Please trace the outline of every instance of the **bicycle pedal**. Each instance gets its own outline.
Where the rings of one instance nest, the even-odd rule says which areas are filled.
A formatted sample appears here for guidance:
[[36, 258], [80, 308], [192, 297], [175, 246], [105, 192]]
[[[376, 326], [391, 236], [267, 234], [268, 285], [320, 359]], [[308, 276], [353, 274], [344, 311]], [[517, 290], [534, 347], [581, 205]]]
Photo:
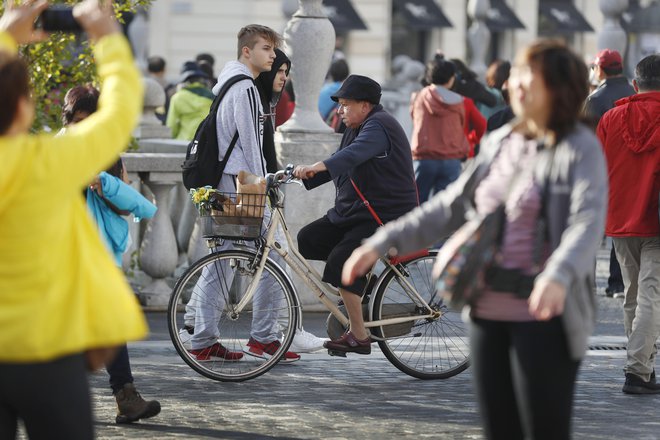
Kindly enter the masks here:
[[336, 350], [328, 349], [328, 354], [331, 356], [343, 357], [345, 358], [347, 357], [346, 352]]

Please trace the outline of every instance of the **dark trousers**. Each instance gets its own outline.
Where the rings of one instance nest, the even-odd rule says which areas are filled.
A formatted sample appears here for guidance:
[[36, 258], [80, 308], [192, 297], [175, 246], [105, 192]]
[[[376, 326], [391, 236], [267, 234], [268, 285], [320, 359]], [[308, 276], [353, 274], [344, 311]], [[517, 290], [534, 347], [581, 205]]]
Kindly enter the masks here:
[[567, 343], [560, 319], [556, 318], [546, 322], [506, 322], [482, 320], [474, 318], [471, 327], [471, 355], [477, 395], [485, 434], [488, 439], [506, 440], [527, 439], [537, 440], [541, 439], [556, 440], [569, 439], [574, 387], [579, 361], [570, 360]]
[[359, 247], [364, 239], [370, 237], [378, 229], [378, 224], [372, 220], [357, 223], [345, 226], [339, 226], [332, 224], [326, 215], [302, 228], [299, 232], [297, 237], [299, 251], [301, 255], [310, 260], [326, 261], [322, 280], [336, 287], [340, 287], [352, 293], [362, 295], [367, 283], [367, 277], [357, 278], [352, 285], [346, 286], [341, 281], [341, 274], [344, 264], [354, 250]]
[[60, 358], [50, 362], [21, 364], [0, 364], [0, 440], [12, 440], [16, 438], [18, 418], [24, 421], [28, 437], [32, 440], [49, 439], [84, 440], [93, 438], [92, 411], [86, 364], [82, 353]]
[[114, 360], [110, 364], [105, 367], [110, 377], [109, 381], [114, 394], [121, 390], [125, 384], [134, 382], [131, 370], [127, 346], [124, 344], [119, 350]]
[[610, 256], [609, 271], [609, 275], [607, 285], [613, 292], [624, 292], [624, 287], [621, 270], [619, 263], [617, 259], [615, 250], [613, 245], [612, 247]]

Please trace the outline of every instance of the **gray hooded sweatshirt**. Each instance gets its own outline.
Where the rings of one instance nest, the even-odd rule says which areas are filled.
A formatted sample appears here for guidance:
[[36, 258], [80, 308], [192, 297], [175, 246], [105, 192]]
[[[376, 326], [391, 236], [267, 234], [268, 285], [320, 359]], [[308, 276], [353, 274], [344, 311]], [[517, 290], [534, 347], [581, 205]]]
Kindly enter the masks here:
[[[224, 173], [226, 175], [235, 176], [242, 170], [246, 171], [259, 176], [264, 176], [266, 172], [266, 166], [262, 151], [263, 129], [263, 109], [257, 88], [253, 82], [246, 79], [235, 83], [227, 92], [220, 104], [217, 115], [217, 125], [219, 152], [219, 161], [223, 160], [234, 135], [238, 129], [239, 138], [228, 160]], [[229, 78], [241, 74], [253, 77], [247, 66], [237, 61], [229, 61], [218, 76], [218, 81], [212, 92], [217, 95], [220, 89]], [[226, 176], [220, 182], [227, 182]]]

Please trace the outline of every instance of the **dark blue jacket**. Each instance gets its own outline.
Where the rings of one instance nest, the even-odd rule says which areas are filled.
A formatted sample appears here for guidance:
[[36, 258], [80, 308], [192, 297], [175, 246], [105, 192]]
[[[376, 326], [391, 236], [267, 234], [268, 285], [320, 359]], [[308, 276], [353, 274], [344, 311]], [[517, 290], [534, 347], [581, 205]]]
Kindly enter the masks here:
[[621, 76], [619, 77], [607, 78], [604, 82], [600, 84], [596, 90], [590, 94], [586, 101], [585, 105], [587, 114], [593, 117], [598, 121], [604, 114], [615, 106], [615, 102], [622, 98], [630, 96], [635, 94], [635, 90], [625, 77]]
[[384, 223], [395, 219], [408, 212], [417, 205], [417, 197], [410, 146], [404, 131], [400, 125], [381, 105], [376, 105], [362, 124], [356, 129], [347, 129], [343, 136], [339, 149], [329, 158], [324, 161], [328, 171], [317, 174], [314, 178], [305, 181], [306, 188], [311, 189], [333, 179], [336, 189], [335, 205], [326, 213], [332, 223], [341, 226], [371, 220], [375, 221], [355, 191], [350, 181], [352, 179]]

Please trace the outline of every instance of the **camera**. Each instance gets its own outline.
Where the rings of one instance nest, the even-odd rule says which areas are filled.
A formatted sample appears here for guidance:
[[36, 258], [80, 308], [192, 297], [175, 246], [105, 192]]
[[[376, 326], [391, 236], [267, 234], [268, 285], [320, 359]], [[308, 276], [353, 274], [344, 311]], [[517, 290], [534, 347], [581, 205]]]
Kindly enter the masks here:
[[38, 18], [36, 22], [36, 26], [48, 32], [57, 32], [55, 31], [78, 33], [83, 31], [82, 27], [76, 20], [73, 15], [73, 10], [71, 6], [61, 5], [53, 5], [44, 10]]

